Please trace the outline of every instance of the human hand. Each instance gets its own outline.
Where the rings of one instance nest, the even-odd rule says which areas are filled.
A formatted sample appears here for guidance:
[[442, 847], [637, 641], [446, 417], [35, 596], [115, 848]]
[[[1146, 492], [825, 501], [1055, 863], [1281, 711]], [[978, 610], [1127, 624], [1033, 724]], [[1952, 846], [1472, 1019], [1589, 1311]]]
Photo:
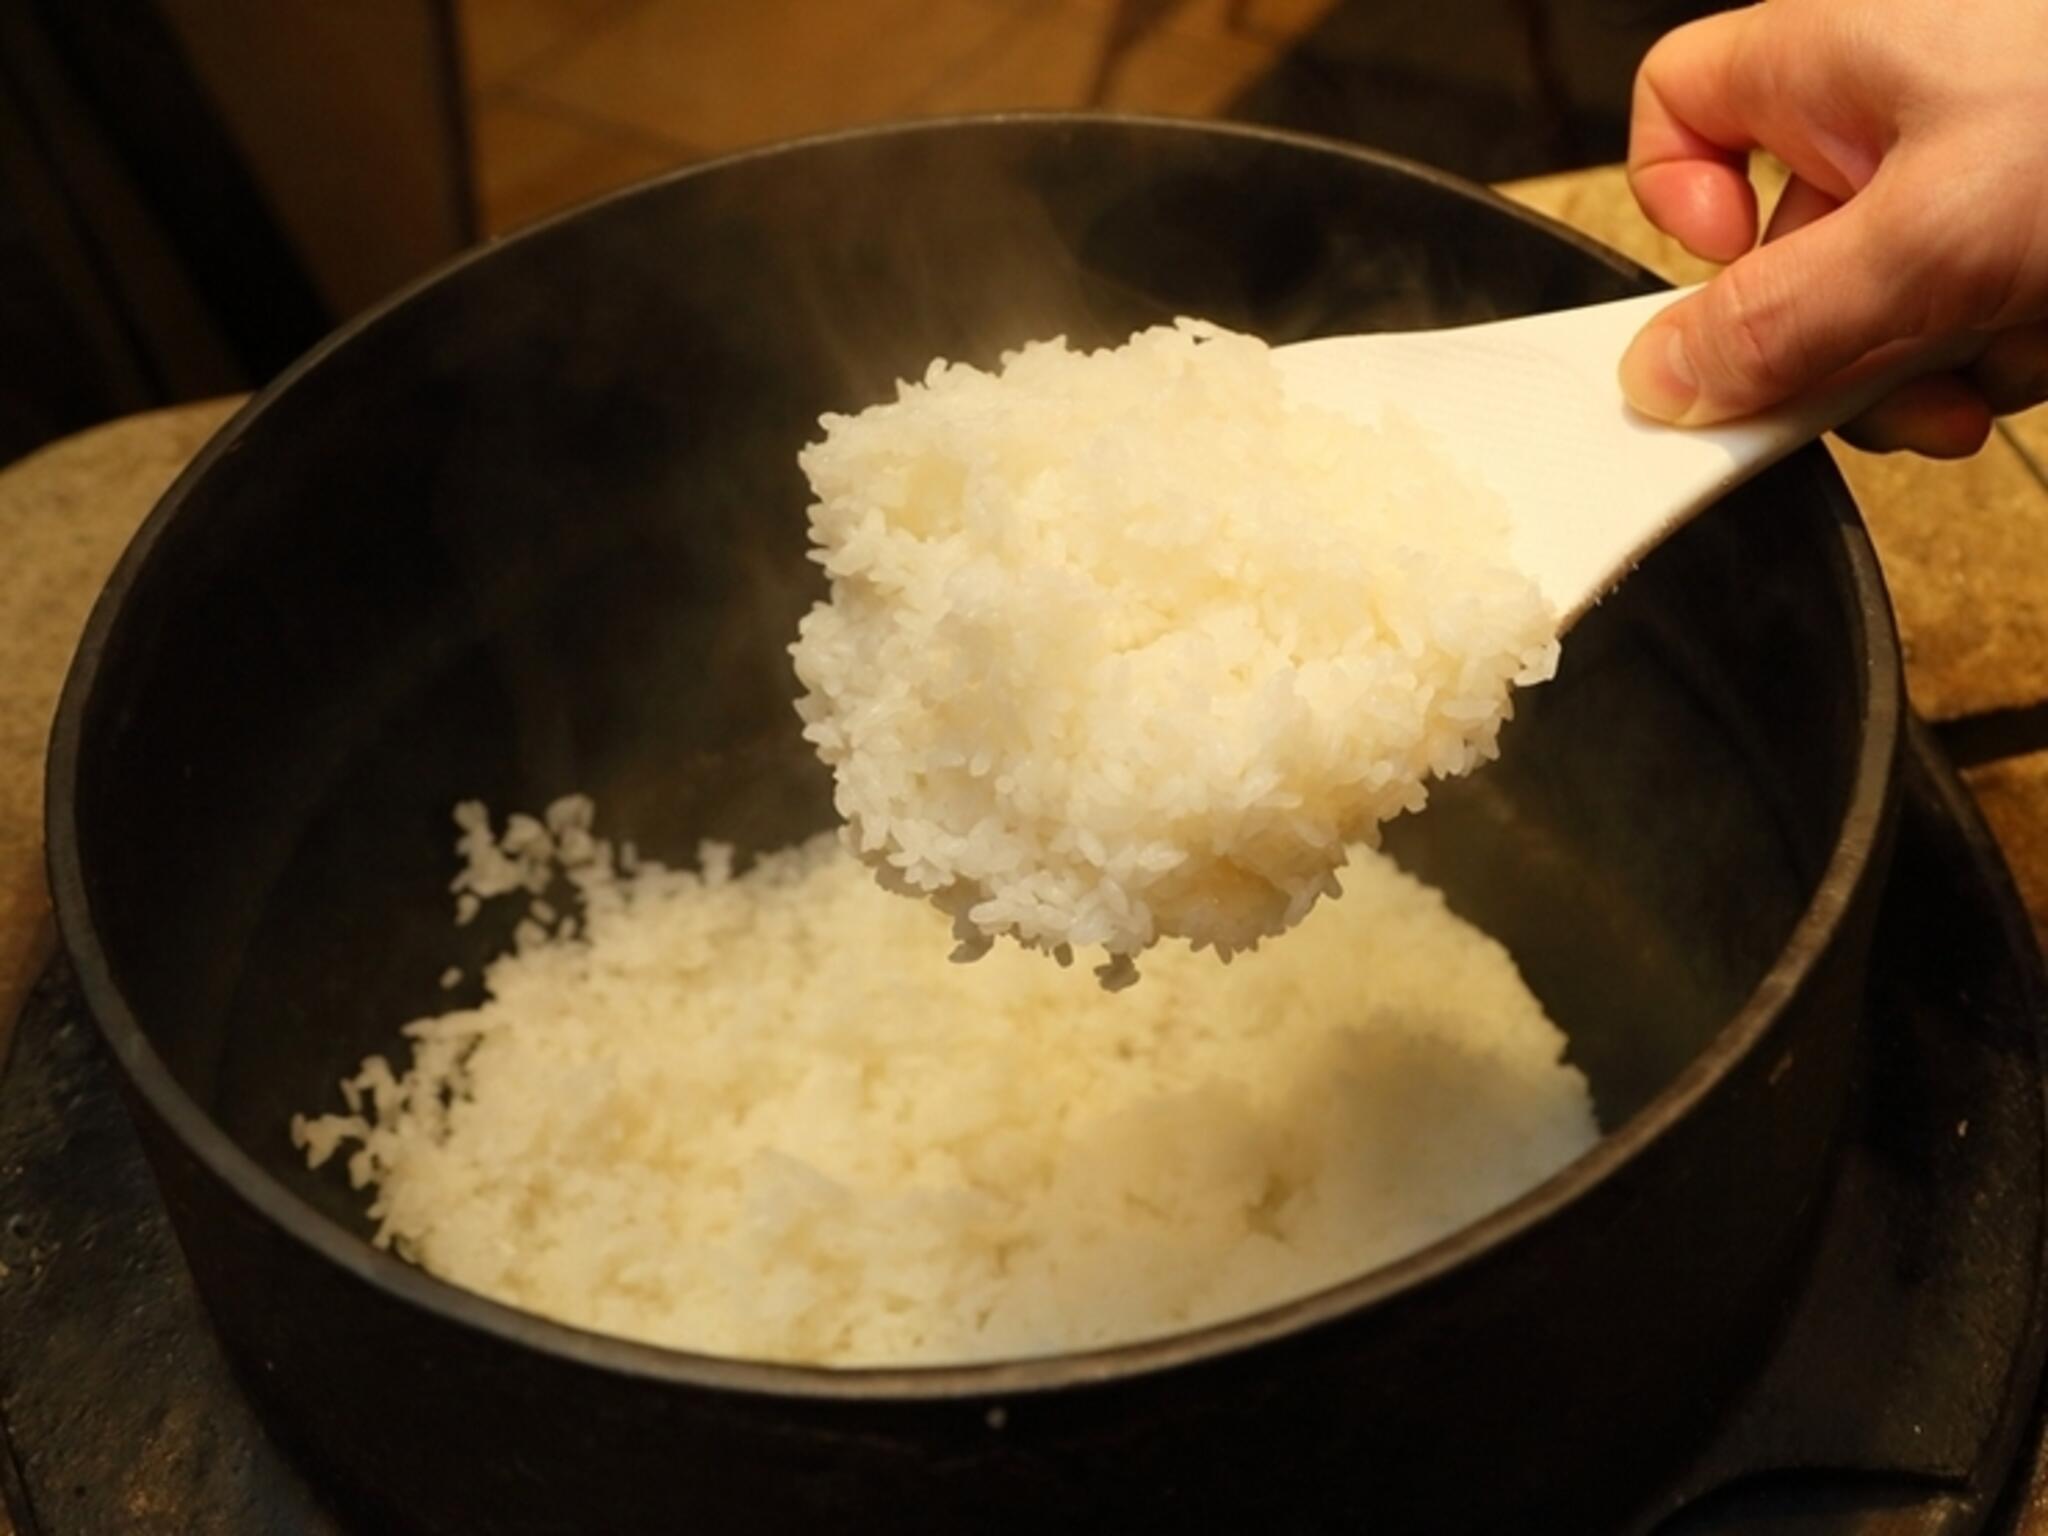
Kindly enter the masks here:
[[[1621, 360], [1621, 385], [1632, 404], [1650, 416], [1692, 426], [1748, 415], [1805, 390], [1886, 345], [1977, 330], [1987, 343], [1965, 371], [1925, 376], [1888, 397], [1842, 433], [1860, 445], [1956, 458], [1977, 450], [1996, 416], [2048, 399], [2048, 3], [2038, 0], [1773, 0], [1678, 28], [1652, 48], [1636, 78], [1628, 169], [1631, 187], [1649, 219], [1701, 257], [1731, 264], [1700, 293], [1657, 316]], [[1784, 161], [1792, 176], [1758, 245], [1758, 209], [1747, 154], [1760, 147]]]

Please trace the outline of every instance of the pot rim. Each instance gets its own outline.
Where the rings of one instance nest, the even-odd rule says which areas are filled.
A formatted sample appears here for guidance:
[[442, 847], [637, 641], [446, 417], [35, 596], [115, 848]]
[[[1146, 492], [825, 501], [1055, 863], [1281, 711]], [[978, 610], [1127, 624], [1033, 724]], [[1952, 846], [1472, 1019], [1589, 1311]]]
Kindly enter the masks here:
[[1067, 1354], [960, 1364], [836, 1368], [698, 1354], [581, 1329], [469, 1292], [375, 1247], [293, 1195], [235, 1143], [171, 1075], [115, 981], [86, 893], [76, 814], [82, 734], [108, 643], [157, 541], [208, 472], [283, 393], [362, 332], [506, 244], [522, 241], [669, 183], [844, 142], [921, 134], [1106, 127], [1256, 140], [1375, 165], [1536, 225], [1647, 289], [1653, 275], [1605, 246], [1481, 186], [1400, 156], [1312, 135], [1254, 126], [1158, 116], [1048, 111], [938, 117], [813, 135], [705, 161], [606, 194], [458, 255], [334, 331], [244, 404], [183, 470], [140, 525], [92, 608], [60, 697], [47, 754], [45, 827], [48, 871], [59, 931], [97, 1025], [135, 1093], [209, 1173], [270, 1224], [387, 1298], [508, 1343], [589, 1367], [642, 1380], [763, 1397], [864, 1401], [981, 1400], [1078, 1388], [1188, 1366], [1298, 1335], [1414, 1294], [1442, 1276], [1495, 1255], [1597, 1188], [1659, 1141], [1769, 1036], [1800, 980], [1830, 945], [1874, 864], [1888, 807], [1903, 713], [1901, 666], [1888, 598], [1870, 541], [1838, 477], [1822, 489], [1836, 511], [1863, 668], [1862, 734], [1843, 818], [1811, 896], [1767, 973], [1710, 1042], [1644, 1106], [1569, 1164], [1506, 1205], [1396, 1262], [1250, 1314], [1159, 1337]]

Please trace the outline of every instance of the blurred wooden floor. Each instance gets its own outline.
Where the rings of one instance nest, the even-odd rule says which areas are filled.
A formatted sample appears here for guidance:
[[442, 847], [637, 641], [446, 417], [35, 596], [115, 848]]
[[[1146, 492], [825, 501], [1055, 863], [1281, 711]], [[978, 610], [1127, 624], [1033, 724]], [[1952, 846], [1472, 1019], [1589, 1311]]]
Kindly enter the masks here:
[[496, 234], [622, 184], [726, 151], [818, 131], [901, 118], [996, 109], [1097, 107], [1188, 116], [1216, 115], [1330, 11], [1334, 0], [459, 0], [477, 194], [484, 230]]

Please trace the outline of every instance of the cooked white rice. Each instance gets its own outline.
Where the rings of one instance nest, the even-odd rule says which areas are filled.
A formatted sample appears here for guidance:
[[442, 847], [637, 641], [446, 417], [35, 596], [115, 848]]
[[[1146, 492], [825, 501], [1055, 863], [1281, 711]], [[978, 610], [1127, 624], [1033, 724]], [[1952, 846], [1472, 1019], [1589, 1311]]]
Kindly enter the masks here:
[[965, 968], [945, 962], [942, 919], [922, 905], [887, 896], [829, 835], [731, 874], [728, 850], [708, 844], [694, 873], [643, 863], [628, 875], [591, 831], [589, 802], [570, 799], [494, 838], [478, 806], [463, 809], [464, 898], [533, 901], [560, 867], [582, 895], [582, 927], [566, 912], [487, 968], [484, 1005], [411, 1024], [404, 1072], [375, 1056], [340, 1090], [348, 1112], [293, 1119], [292, 1136], [316, 1166], [344, 1148], [355, 1184], [373, 1187], [378, 1239], [451, 1281], [573, 1325], [716, 1354], [844, 1365], [1027, 1357], [1155, 1335], [1273, 1304], [1397, 1258], [1507, 1202], [1587, 1147], [1596, 1135], [1585, 1083], [1504, 951], [1376, 853], [1356, 857], [1343, 899], [1314, 914], [1289, 941], [1224, 971], [1182, 949], [1151, 960], [1145, 986], [1121, 995], [1012, 949]]
[[1374, 842], [1381, 821], [1422, 806], [1430, 777], [1463, 773], [1494, 754], [1512, 684], [1546, 679], [1556, 666], [1555, 625], [1533, 583], [1508, 563], [1505, 512], [1491, 494], [1460, 476], [1448, 452], [1395, 421], [1375, 430], [1289, 402], [1268, 348], [1255, 339], [1187, 321], [1141, 333], [1120, 349], [1078, 355], [1057, 339], [1008, 354], [998, 375], [940, 362], [886, 405], [823, 420], [825, 436], [801, 455], [814, 492], [812, 539], [832, 586], [793, 646], [807, 735], [832, 770], [850, 843], [893, 889], [924, 894], [953, 916], [965, 959], [1002, 934], [1062, 955], [1101, 946], [1110, 985], [1132, 979], [1132, 957], [1166, 936], [1232, 953], [1295, 924], [1333, 883], [1347, 845]]

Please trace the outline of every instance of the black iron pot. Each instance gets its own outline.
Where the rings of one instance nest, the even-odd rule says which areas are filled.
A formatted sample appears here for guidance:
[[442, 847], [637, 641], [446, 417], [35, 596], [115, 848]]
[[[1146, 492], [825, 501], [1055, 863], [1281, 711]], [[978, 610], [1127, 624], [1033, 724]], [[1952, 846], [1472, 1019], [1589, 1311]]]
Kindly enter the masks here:
[[442, 967], [475, 964], [503, 934], [447, 925], [449, 806], [470, 795], [507, 809], [586, 789], [610, 826], [679, 861], [702, 835], [775, 846], [828, 822], [828, 782], [797, 736], [784, 644], [819, 585], [802, 557], [805, 493], [793, 457], [823, 410], [866, 404], [937, 354], [990, 363], [1002, 347], [1054, 331], [1098, 343], [1185, 311], [1284, 340], [1328, 331], [1450, 322], [1618, 297], [1647, 285], [1640, 271], [1478, 190], [1372, 154], [1275, 134], [1156, 122], [1021, 117], [853, 134], [725, 161], [641, 188], [471, 256], [334, 338], [241, 412], [164, 498], [96, 609], [62, 703], [51, 758], [48, 841], [63, 936], [127, 1083], [180, 1238], [221, 1333], [276, 1430], [380, 1529], [452, 1532], [1149, 1529], [1596, 1530], [1681, 1459], [1765, 1341], [1827, 1166], [1885, 850], [1901, 707], [1898, 661], [1878, 572], [1848, 496], [1818, 450], [1776, 469], [1667, 546], [1570, 637], [1561, 678], [1529, 696], [1500, 762], [1394, 832], [1393, 847], [1513, 950], [1592, 1080], [1608, 1137], [1514, 1206], [1394, 1267], [1242, 1321], [1116, 1351], [974, 1368], [829, 1372], [693, 1357], [575, 1332], [464, 1294], [369, 1248], [355, 1196], [300, 1166], [284, 1127], [408, 1017], [443, 1007]]

